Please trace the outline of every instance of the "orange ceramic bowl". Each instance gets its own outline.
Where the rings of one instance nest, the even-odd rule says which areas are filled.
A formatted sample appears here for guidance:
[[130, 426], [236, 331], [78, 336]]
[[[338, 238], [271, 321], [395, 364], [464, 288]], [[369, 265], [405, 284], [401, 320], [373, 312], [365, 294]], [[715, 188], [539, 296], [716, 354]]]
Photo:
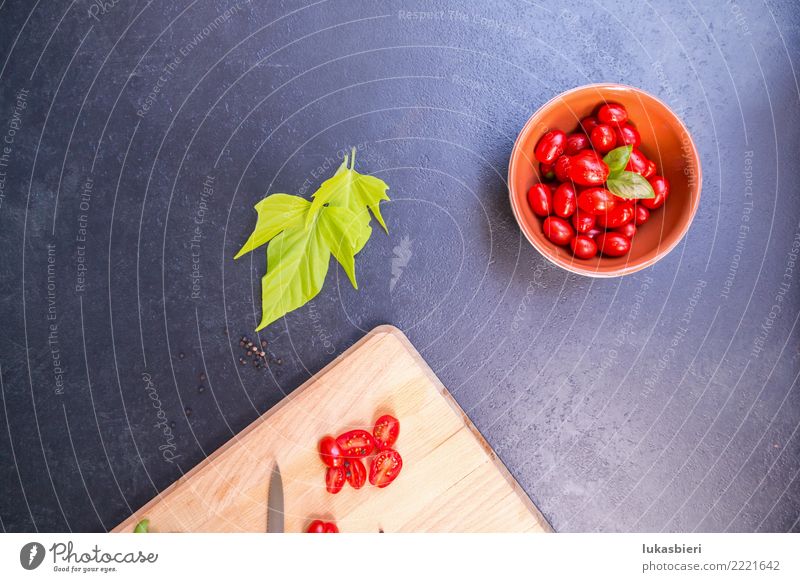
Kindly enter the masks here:
[[[702, 175], [698, 153], [687, 129], [666, 104], [644, 91], [628, 86], [613, 84], [594, 84], [572, 89], [547, 102], [528, 120], [516, 140], [510, 158], [508, 178], [511, 205], [516, 219], [524, 235], [538, 251], [555, 264], [571, 272], [592, 277], [615, 277], [632, 273], [652, 265], [671, 251], [687, 232], [699, 205]], [[555, 245], [544, 236], [541, 218], [533, 213], [527, 200], [527, 192], [532, 185], [541, 181], [539, 166], [533, 155], [534, 148], [542, 135], [551, 129], [561, 129], [568, 134], [575, 131], [581, 118], [594, 114], [599, 106], [607, 102], [620, 103], [626, 107], [630, 120], [641, 134], [641, 151], [658, 165], [657, 173], [666, 177], [670, 184], [670, 193], [663, 207], [651, 212], [650, 219], [638, 229], [633, 239], [631, 251], [624, 257], [597, 256], [589, 260], [573, 258], [570, 248]]]

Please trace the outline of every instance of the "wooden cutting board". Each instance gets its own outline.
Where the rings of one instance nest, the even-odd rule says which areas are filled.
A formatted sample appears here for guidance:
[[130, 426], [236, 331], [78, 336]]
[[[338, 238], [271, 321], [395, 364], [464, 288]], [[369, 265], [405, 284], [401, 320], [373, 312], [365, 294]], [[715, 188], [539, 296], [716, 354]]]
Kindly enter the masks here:
[[[140, 519], [149, 518], [152, 531], [265, 532], [268, 484], [273, 462], [277, 461], [283, 477], [287, 532], [302, 532], [312, 518], [336, 521], [342, 532], [551, 532], [547, 522], [407, 338], [393, 326], [379, 326], [369, 334], [120, 525], [113, 531], [129, 533]], [[317, 442], [324, 434], [336, 435], [353, 428], [371, 428], [375, 419], [386, 412], [400, 419], [400, 436], [396, 446], [404, 461], [403, 470], [393, 484], [381, 490], [368, 484], [358, 491], [347, 486], [334, 496], [325, 491], [324, 468], [317, 454]]]

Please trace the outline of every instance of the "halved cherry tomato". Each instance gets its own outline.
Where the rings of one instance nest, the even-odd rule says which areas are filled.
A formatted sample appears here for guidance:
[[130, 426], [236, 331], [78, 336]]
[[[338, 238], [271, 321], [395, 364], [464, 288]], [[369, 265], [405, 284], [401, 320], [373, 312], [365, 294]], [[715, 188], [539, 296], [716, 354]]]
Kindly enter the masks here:
[[614, 149], [617, 140], [616, 135], [611, 125], [603, 124], [599, 124], [592, 129], [590, 136], [591, 143], [595, 150], [604, 154]]
[[[596, 151], [590, 150], [583, 150], [574, 155], [569, 158], [569, 162], [568, 177], [577, 184], [590, 186], [603, 184], [608, 177], [610, 171], [608, 166], [604, 163], [602, 158]], [[558, 177], [558, 167], [556, 167], [556, 173]]]
[[602, 123], [611, 125], [616, 124], [622, 124], [626, 122], [628, 118], [627, 110], [622, 105], [614, 103], [609, 103], [602, 106], [598, 111], [597, 116], [598, 120]]
[[563, 218], [568, 218], [575, 212], [577, 205], [577, 198], [575, 188], [572, 183], [566, 182], [558, 186], [553, 196], [553, 203], [552, 207], [555, 214]]
[[635, 225], [639, 226], [645, 223], [649, 219], [650, 213], [648, 209], [641, 204], [637, 204], [635, 210]]
[[366, 470], [362, 462], [358, 459], [346, 459], [343, 465], [347, 482], [355, 489], [360, 489], [365, 484], [367, 475]]
[[582, 234], [586, 234], [595, 227], [596, 221], [596, 217], [592, 214], [586, 212], [582, 210], [578, 209], [573, 216], [571, 222], [577, 233]]
[[341, 491], [346, 480], [346, 474], [343, 466], [336, 467], [329, 467], [326, 472], [326, 488], [329, 493], [335, 494]]
[[597, 214], [597, 222], [598, 226], [609, 229], [615, 229], [631, 221], [634, 217], [635, 211], [632, 203], [628, 202], [618, 203], [615, 208], [605, 213]]
[[343, 453], [336, 441], [332, 436], [324, 436], [319, 443], [318, 448], [320, 456], [324, 464], [330, 467], [337, 467], [341, 465]]
[[546, 237], [552, 242], [557, 245], [567, 245], [574, 236], [574, 231], [568, 222], [562, 218], [554, 216], [550, 216], [543, 221], [543, 231]]
[[392, 449], [386, 449], [378, 453], [374, 458], [371, 465], [369, 477], [370, 483], [380, 488], [385, 487], [395, 480], [402, 468], [402, 459], [399, 453]]
[[553, 212], [552, 194], [549, 186], [543, 183], [533, 184], [529, 190], [527, 198], [533, 212], [537, 215], [543, 217], [549, 216]]
[[632, 145], [637, 149], [641, 143], [641, 138], [639, 132], [631, 124], [626, 124], [615, 127], [615, 132], [617, 139], [617, 148], [626, 145]]
[[593, 239], [588, 236], [580, 235], [573, 238], [569, 243], [575, 257], [582, 259], [589, 259], [593, 257], [597, 254], [597, 245]]
[[544, 134], [535, 147], [534, 156], [539, 162], [549, 164], [554, 162], [558, 156], [562, 154], [566, 145], [566, 135], [563, 131], [556, 129], [548, 132]]
[[617, 232], [612, 231], [608, 231], [597, 236], [595, 240], [601, 253], [607, 256], [614, 257], [622, 256], [628, 253], [631, 247], [631, 242], [629, 238]]
[[373, 432], [373, 436], [377, 447], [381, 450], [393, 447], [399, 436], [399, 421], [391, 415], [383, 415], [376, 420]]
[[587, 149], [592, 146], [589, 138], [585, 133], [572, 133], [567, 135], [567, 140], [564, 153], [567, 155], [573, 155], [584, 149]]
[[653, 210], [658, 208], [663, 205], [669, 194], [670, 189], [668, 180], [661, 176], [657, 175], [652, 177], [648, 180], [653, 188], [655, 194], [654, 198], [646, 199], [642, 199], [639, 201], [646, 209]]
[[336, 441], [344, 457], [353, 458], [364, 457], [370, 454], [375, 449], [375, 442], [371, 434], [364, 430], [357, 429], [349, 431], [338, 436]]
[[603, 214], [614, 209], [620, 199], [607, 189], [599, 187], [584, 189], [578, 196], [578, 207], [585, 212], [597, 215]]

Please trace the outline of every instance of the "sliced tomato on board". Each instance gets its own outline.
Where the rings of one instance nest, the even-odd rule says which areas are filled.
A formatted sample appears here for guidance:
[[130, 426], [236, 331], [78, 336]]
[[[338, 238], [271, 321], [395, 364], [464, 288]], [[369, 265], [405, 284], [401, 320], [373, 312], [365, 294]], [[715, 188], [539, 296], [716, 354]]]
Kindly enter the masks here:
[[399, 435], [399, 421], [391, 415], [384, 415], [377, 419], [373, 430], [373, 434], [377, 447], [381, 450], [392, 448], [397, 440]]
[[337, 467], [329, 467], [326, 472], [326, 488], [329, 493], [336, 494], [342, 489], [346, 480], [346, 473], [343, 466]]
[[392, 449], [386, 449], [378, 453], [374, 458], [371, 465], [369, 477], [370, 483], [380, 488], [386, 487], [395, 480], [402, 468], [402, 459], [399, 453]]
[[360, 489], [365, 484], [367, 477], [367, 472], [365, 467], [361, 460], [357, 459], [346, 459], [343, 466], [345, 470], [347, 482], [355, 489]]
[[344, 457], [355, 458], [366, 457], [375, 449], [375, 442], [372, 436], [368, 431], [358, 429], [345, 432], [337, 437], [336, 442], [342, 452]]

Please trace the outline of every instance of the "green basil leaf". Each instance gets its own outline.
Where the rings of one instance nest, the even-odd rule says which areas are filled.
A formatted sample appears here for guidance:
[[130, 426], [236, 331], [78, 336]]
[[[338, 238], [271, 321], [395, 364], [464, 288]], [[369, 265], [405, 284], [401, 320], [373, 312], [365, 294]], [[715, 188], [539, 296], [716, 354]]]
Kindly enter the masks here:
[[143, 519], [135, 526], [134, 533], [149, 533], [149, 519]]
[[655, 194], [651, 185], [644, 177], [634, 172], [624, 171], [618, 177], [607, 179], [607, 188], [614, 194], [619, 197], [627, 199], [643, 199], [654, 198]]
[[257, 223], [252, 234], [234, 258], [236, 259], [266, 243], [286, 229], [297, 225], [301, 225], [306, 215], [310, 204], [308, 200], [300, 197], [287, 194], [272, 194], [255, 205], [258, 216]]
[[633, 148], [632, 144], [612, 149], [603, 159], [603, 162], [608, 166], [610, 171], [609, 178], [615, 178], [622, 173], [629, 160]]
[[357, 213], [343, 207], [326, 206], [321, 209], [317, 225], [325, 242], [348, 276], [354, 288], [358, 289], [355, 273], [355, 256], [363, 247], [371, 235], [372, 230], [369, 224], [369, 216], [365, 212]]
[[279, 233], [270, 243], [267, 250], [267, 273], [262, 279], [262, 318], [256, 332], [290, 312], [302, 306], [318, 294], [322, 288], [329, 267], [331, 251], [324, 240], [315, 218], [308, 227], [297, 226]]
[[389, 186], [383, 181], [373, 176], [364, 175], [354, 170], [355, 156], [354, 150], [350, 160], [350, 167], [347, 167], [347, 157], [334, 176], [322, 183], [320, 187], [313, 195], [313, 199], [306, 221], [306, 226], [318, 215], [322, 207], [327, 204], [334, 206], [345, 207], [356, 213], [365, 212], [368, 207], [386, 232], [388, 231], [380, 212], [379, 203], [390, 198], [385, 194]]

